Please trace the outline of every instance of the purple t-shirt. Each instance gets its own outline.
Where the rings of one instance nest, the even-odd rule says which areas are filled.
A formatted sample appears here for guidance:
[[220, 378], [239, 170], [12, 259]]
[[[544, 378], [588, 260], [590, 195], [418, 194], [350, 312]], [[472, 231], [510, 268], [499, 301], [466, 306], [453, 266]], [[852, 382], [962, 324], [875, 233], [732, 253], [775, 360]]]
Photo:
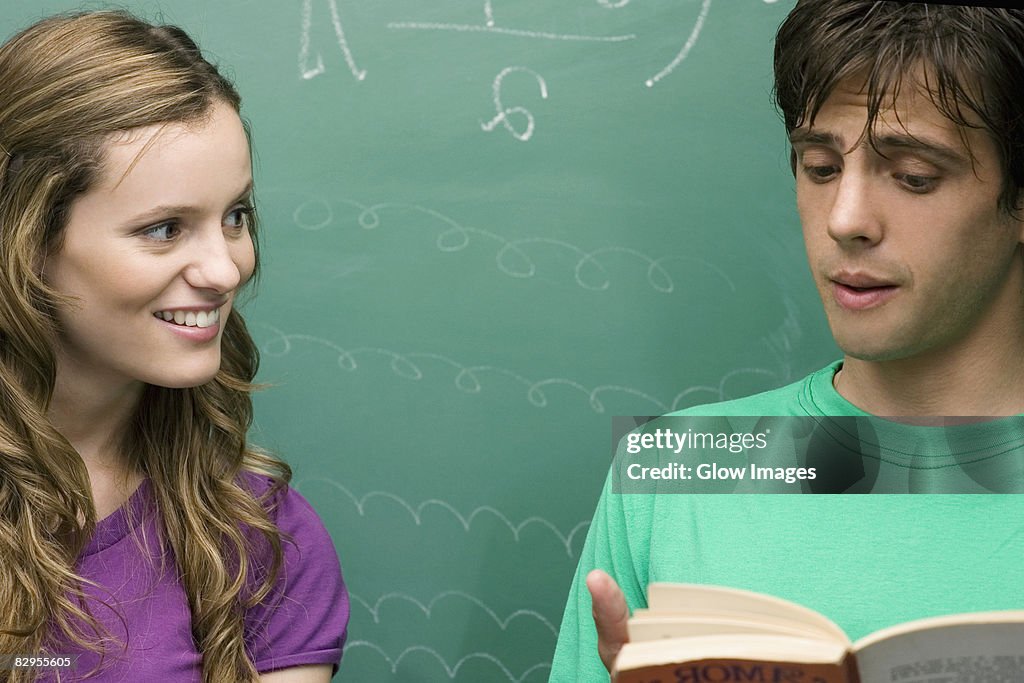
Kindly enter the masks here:
[[[202, 683], [201, 658], [191, 633], [191, 611], [170, 550], [159, 545], [149, 481], [145, 479], [125, 505], [98, 523], [95, 534], [79, 559], [78, 574], [99, 584], [100, 588], [87, 586], [92, 614], [127, 647], [124, 652], [116, 644], [108, 649], [107, 665], [88, 681], [159, 681], [169, 683]], [[311, 505], [290, 487], [280, 498], [272, 517], [281, 531], [292, 539], [282, 538], [284, 560], [272, 594], [260, 604], [246, 612], [244, 638], [250, 658], [259, 673], [300, 665], [331, 664], [336, 672], [346, 635], [349, 612], [349, 600], [332, 540]], [[76, 681], [99, 663], [99, 655], [69, 645], [56, 654], [79, 654], [74, 675], [69, 678]], [[250, 486], [258, 496], [268, 488], [269, 479], [247, 474]], [[56, 680], [47, 673], [39, 681]], [[70, 680], [65, 671], [62, 681]]]

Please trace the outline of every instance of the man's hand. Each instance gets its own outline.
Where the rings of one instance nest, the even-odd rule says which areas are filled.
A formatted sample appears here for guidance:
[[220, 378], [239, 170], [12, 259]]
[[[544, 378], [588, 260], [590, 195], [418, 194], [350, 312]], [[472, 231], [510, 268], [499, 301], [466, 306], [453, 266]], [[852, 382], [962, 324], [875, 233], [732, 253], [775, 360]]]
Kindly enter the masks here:
[[629, 610], [623, 593], [615, 581], [603, 570], [593, 570], [586, 576], [586, 584], [592, 598], [593, 614], [598, 637], [598, 651], [605, 668], [610, 671], [614, 660], [622, 646], [628, 641], [627, 622], [629, 615]]

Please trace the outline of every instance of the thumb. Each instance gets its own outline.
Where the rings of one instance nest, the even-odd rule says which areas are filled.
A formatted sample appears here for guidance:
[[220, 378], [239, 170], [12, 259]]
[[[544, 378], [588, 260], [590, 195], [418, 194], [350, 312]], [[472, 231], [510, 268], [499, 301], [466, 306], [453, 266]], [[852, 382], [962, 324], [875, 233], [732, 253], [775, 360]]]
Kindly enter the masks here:
[[612, 577], [602, 570], [593, 570], [586, 576], [586, 583], [592, 599], [592, 610], [598, 637], [598, 653], [606, 669], [610, 671], [615, 658], [624, 643], [628, 641], [627, 623], [629, 616], [629, 610], [623, 593]]

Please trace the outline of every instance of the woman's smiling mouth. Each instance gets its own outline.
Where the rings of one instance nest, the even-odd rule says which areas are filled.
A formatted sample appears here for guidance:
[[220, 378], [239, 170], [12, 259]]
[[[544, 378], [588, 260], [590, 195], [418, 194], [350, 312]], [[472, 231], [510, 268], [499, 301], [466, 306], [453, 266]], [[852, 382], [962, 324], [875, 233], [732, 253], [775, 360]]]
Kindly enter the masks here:
[[154, 316], [170, 323], [180, 326], [204, 328], [216, 326], [220, 318], [220, 308], [209, 311], [191, 310], [157, 311]]

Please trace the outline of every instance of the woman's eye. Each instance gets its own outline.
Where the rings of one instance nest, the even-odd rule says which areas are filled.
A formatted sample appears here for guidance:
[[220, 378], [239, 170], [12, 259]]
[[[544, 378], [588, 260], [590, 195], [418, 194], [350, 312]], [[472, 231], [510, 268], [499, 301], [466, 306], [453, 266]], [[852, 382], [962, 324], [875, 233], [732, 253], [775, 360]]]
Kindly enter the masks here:
[[253, 212], [252, 206], [241, 206], [232, 210], [228, 215], [226, 221], [226, 225], [238, 229], [247, 227], [249, 223], [249, 217]]
[[141, 233], [148, 238], [157, 241], [169, 241], [174, 239], [177, 235], [179, 231], [179, 227], [174, 222], [165, 222], [146, 229]]

